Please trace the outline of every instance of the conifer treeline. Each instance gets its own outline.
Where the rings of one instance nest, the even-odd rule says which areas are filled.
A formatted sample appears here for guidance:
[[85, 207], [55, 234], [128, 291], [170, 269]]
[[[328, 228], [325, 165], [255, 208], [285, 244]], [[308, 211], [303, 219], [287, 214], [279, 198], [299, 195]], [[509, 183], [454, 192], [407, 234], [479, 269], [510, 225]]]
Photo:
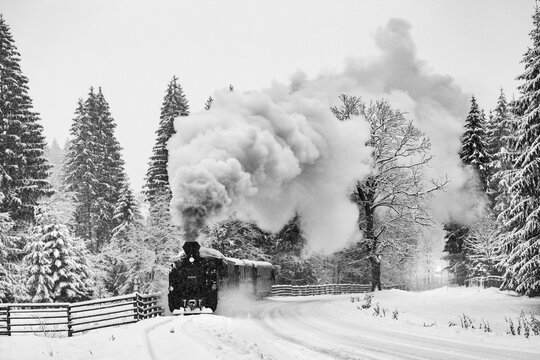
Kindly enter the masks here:
[[447, 232], [445, 249], [451, 270], [457, 283], [462, 283], [470, 276], [505, 274], [502, 287], [532, 296], [540, 295], [540, 83], [538, 79], [540, 72], [540, 10], [537, 6], [533, 18], [533, 29], [530, 34], [533, 45], [524, 55], [525, 70], [517, 79], [523, 81], [519, 88], [519, 98], [509, 104], [502, 90], [493, 114], [486, 121], [473, 96], [470, 110], [466, 120], [460, 155], [463, 163], [474, 168], [479, 178], [478, 188], [485, 192], [489, 200], [488, 210], [477, 223], [465, 228], [457, 224], [449, 224], [444, 228]]
[[[171, 224], [168, 205], [172, 196], [167, 171], [169, 156], [166, 145], [174, 132], [173, 119], [189, 115], [189, 105], [176, 76], [168, 84], [161, 111], [159, 124], [143, 190], [150, 207], [150, 217], [142, 217], [136, 197], [129, 187], [121, 153], [122, 149], [115, 135], [116, 125], [102, 91], [91, 88], [87, 98], [77, 103], [59, 185], [55, 187], [55, 196], [48, 181], [50, 167], [44, 155], [45, 143], [38, 114], [33, 111], [28, 91], [28, 81], [20, 69], [20, 59], [8, 26], [0, 14], [0, 179], [0, 301], [71, 301], [110, 294], [114, 295], [136, 290], [151, 291], [160, 290], [160, 281], [165, 278], [171, 256], [179, 250], [179, 229]], [[506, 288], [530, 295], [540, 295], [540, 83], [536, 79], [540, 73], [540, 11], [536, 8], [532, 34], [533, 46], [524, 56], [525, 71], [518, 79], [523, 81], [518, 100], [508, 103], [502, 91], [495, 110], [487, 119], [473, 97], [465, 126], [460, 157], [464, 165], [472, 167], [478, 175], [477, 189], [485, 192], [490, 204], [484, 217], [476, 224], [465, 227], [456, 223], [445, 226], [448, 232], [446, 247], [454, 274], [463, 281], [468, 276], [504, 273]], [[298, 214], [278, 235], [265, 233], [254, 225], [231, 218], [206, 231], [211, 245], [219, 249], [225, 237], [237, 241], [238, 246], [221, 249], [227, 255], [245, 254], [262, 260], [266, 256], [283, 265], [282, 279], [293, 282], [314, 278], [310, 263], [300, 259], [306, 240], [301, 230], [301, 219]], [[211, 96], [205, 104], [206, 111], [211, 109], [213, 100]], [[91, 271], [90, 261], [97, 269]]]

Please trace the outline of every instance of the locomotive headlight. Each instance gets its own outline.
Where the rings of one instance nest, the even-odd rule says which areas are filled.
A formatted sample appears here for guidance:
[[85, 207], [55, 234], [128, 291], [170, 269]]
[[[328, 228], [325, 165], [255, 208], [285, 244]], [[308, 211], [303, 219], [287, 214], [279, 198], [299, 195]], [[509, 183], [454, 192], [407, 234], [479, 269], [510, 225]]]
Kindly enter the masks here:
[[194, 258], [192, 257], [190, 257], [189, 260], [192, 264], [194, 262]]
[[174, 287], [173, 286], [169, 286], [168, 290], [169, 288], [169, 291], [173, 291], [174, 289]]

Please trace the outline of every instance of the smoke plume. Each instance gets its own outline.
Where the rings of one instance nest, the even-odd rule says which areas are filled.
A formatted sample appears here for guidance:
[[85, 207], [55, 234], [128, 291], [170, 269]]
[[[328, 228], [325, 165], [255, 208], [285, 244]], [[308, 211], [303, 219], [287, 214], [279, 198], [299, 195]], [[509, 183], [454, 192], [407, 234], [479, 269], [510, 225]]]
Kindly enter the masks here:
[[369, 173], [369, 150], [364, 146], [368, 132], [366, 123], [361, 119], [345, 122], [338, 121], [331, 112], [327, 103], [276, 87], [272, 91], [236, 92], [217, 92], [211, 109], [180, 119], [175, 124], [178, 132], [169, 143], [169, 171], [173, 193], [172, 208], [174, 217], [181, 220], [188, 240], [195, 240], [202, 226], [233, 213], [240, 217], [255, 220], [263, 229], [278, 231], [297, 211], [301, 212], [306, 232], [315, 248], [335, 242], [337, 247], [354, 231], [357, 215], [355, 207], [348, 199], [355, 181]]
[[269, 88], [258, 91], [241, 92], [217, 91], [211, 110], [176, 119], [175, 126], [177, 133], [169, 142], [169, 174], [173, 198], [171, 205], [173, 216], [185, 228], [187, 240], [195, 240], [201, 227], [232, 214], [254, 220], [263, 228], [273, 231], [280, 229], [298, 210], [302, 215], [304, 229], [313, 249], [338, 249], [355, 231], [358, 210], [349, 200], [349, 195], [356, 180], [364, 178], [370, 171], [370, 150], [364, 146], [369, 134], [368, 125], [360, 118], [339, 122], [330, 111], [330, 107], [337, 104], [338, 95], [343, 93], [361, 96], [367, 101], [386, 97], [394, 107], [406, 111], [420, 129], [431, 138], [435, 157], [433, 175], [439, 176], [447, 174], [453, 182], [444, 207], [434, 204], [439, 218], [450, 218], [460, 204], [453, 205], [460, 187], [466, 178], [457, 155], [460, 144], [459, 139], [468, 105], [468, 98], [451, 77], [432, 73], [423, 61], [418, 59], [408, 22], [393, 18], [387, 25], [376, 32], [375, 42], [381, 53], [372, 59], [348, 59], [342, 72], [322, 74], [310, 80], [303, 72], [294, 73], [289, 84], [274, 83]]

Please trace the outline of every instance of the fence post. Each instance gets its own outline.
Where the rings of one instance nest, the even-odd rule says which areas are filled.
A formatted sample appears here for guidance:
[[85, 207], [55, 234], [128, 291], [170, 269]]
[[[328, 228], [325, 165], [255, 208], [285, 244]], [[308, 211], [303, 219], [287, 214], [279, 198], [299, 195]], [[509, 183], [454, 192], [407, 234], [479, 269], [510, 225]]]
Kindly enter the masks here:
[[10, 336], [11, 336], [11, 332], [10, 317], [10, 306], [7, 306], [6, 309], [6, 317], [7, 335]]
[[73, 335], [72, 331], [71, 314], [71, 307], [69, 303], [67, 306], [67, 325], [68, 337], [70, 337]]
[[142, 299], [138, 292], [136, 292], [136, 299], [137, 319], [139, 321], [144, 319], [143, 315], [141, 314], [143, 306], [142, 301]]
[[138, 295], [139, 294], [135, 293], [133, 295], [134, 305], [133, 303], [134, 311], [134, 319], [138, 321], [139, 319], [139, 314], [138, 310], [139, 306], [138, 301]]

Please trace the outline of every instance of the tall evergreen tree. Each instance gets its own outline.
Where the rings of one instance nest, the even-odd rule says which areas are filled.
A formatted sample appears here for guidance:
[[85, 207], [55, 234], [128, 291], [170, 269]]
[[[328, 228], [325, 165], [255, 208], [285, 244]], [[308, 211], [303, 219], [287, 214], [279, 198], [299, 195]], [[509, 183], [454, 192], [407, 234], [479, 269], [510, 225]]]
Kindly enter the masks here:
[[168, 85], [165, 97], [162, 105], [159, 126], [156, 132], [157, 137], [149, 163], [149, 168], [146, 175], [145, 187], [144, 191], [151, 205], [155, 204], [156, 198], [160, 198], [163, 193], [169, 201], [171, 197], [171, 193], [167, 168], [169, 157], [168, 151], [166, 146], [168, 141], [175, 132], [174, 127], [174, 119], [179, 116], [185, 116], [189, 115], [189, 106], [181, 86], [178, 82], [178, 78], [175, 75]]
[[25, 260], [29, 277], [26, 283], [29, 297], [31, 302], [52, 302], [53, 300], [54, 282], [51, 276], [51, 268], [50, 270], [51, 261], [45, 249], [45, 244], [41, 238], [42, 237], [34, 237], [27, 245], [25, 249], [26, 253]]
[[100, 182], [100, 191], [97, 195], [96, 201], [98, 202], [99, 214], [97, 230], [98, 238], [98, 249], [112, 237], [113, 230], [119, 224], [115, 221], [114, 216], [121, 194], [127, 183], [127, 179], [125, 173], [124, 163], [121, 153], [122, 149], [115, 135], [116, 124], [110, 113], [109, 106], [102, 93], [101, 88], [99, 88], [96, 98], [96, 104], [97, 118], [95, 119], [98, 132], [97, 141], [100, 146], [98, 150], [100, 161], [100, 167], [98, 175]]
[[[487, 187], [488, 167], [489, 161], [488, 146], [486, 142], [485, 116], [484, 112], [480, 110], [474, 96], [471, 98], [471, 106], [465, 122], [465, 131], [461, 138], [462, 146], [459, 154], [463, 165], [470, 166], [475, 170], [479, 177], [481, 190], [486, 191]], [[462, 286], [465, 282], [466, 278], [470, 276], [472, 267], [467, 248], [465, 244], [469, 235], [470, 229], [454, 222], [450, 222], [444, 225], [444, 230], [446, 231], [444, 252], [449, 253], [444, 257], [449, 263], [448, 271], [453, 275], [453, 281]], [[476, 188], [475, 181], [470, 180], [466, 186], [472, 188]]]
[[465, 123], [465, 131], [461, 140], [462, 144], [462, 148], [459, 154], [463, 164], [472, 166], [477, 171], [481, 181], [483, 188], [485, 188], [486, 177], [487, 173], [487, 164], [489, 160], [486, 147], [485, 124], [485, 116], [479, 109], [478, 105], [474, 96], [471, 98], [471, 107]]
[[118, 225], [115, 221], [114, 216], [115, 209], [126, 180], [123, 161], [121, 155], [121, 148], [115, 136], [114, 131], [116, 126], [109, 110], [109, 106], [100, 89], [96, 94], [91, 87], [88, 97], [85, 101], [79, 100], [71, 130], [71, 139], [64, 166], [65, 180], [67, 190], [75, 194], [76, 208], [74, 212], [75, 228], [75, 234], [88, 241], [90, 249], [98, 252], [104, 244], [110, 240], [114, 228]]
[[452, 282], [459, 285], [464, 285], [466, 280], [470, 273], [470, 267], [467, 260], [468, 253], [467, 248], [465, 245], [470, 229], [455, 223], [449, 223], [444, 225], [444, 229], [446, 233], [445, 237], [446, 241], [443, 251], [449, 253], [442, 258], [448, 261], [448, 270], [453, 276]]
[[[71, 139], [66, 156], [66, 161], [64, 165], [64, 169], [66, 189], [74, 194], [76, 198], [76, 208], [74, 212], [74, 222], [75, 234], [89, 241], [91, 246], [95, 236], [94, 224], [97, 223], [97, 205], [95, 201], [94, 194], [99, 193], [98, 167], [99, 159], [97, 155], [93, 125], [91, 121], [84, 102], [80, 98], [78, 104], [70, 131]], [[92, 88], [86, 101], [87, 105], [91, 104], [95, 95]]]
[[307, 243], [307, 239], [302, 229], [302, 224], [301, 217], [298, 213], [274, 236], [275, 240], [271, 242], [275, 247], [272, 252], [273, 254], [272, 263], [279, 266], [276, 279], [277, 283], [294, 284], [307, 284], [316, 283], [313, 266], [310, 260], [304, 257], [304, 251]]
[[56, 139], [54, 139], [51, 145], [45, 149], [45, 156], [52, 167], [50, 176], [49, 180], [52, 187], [56, 189], [61, 186], [61, 173], [62, 165], [64, 157], [64, 151], [59, 145]]
[[487, 193], [492, 203], [492, 208], [496, 216], [504, 209], [508, 207], [508, 192], [509, 184], [505, 183], [505, 178], [504, 174], [511, 170], [513, 166], [514, 157], [513, 155], [514, 151], [516, 124], [515, 117], [512, 113], [512, 108], [507, 102], [503, 89], [501, 89], [497, 104], [493, 116], [487, 124], [486, 129], [487, 144], [490, 161], [488, 168], [489, 175], [487, 179]]
[[117, 226], [113, 230], [113, 236], [114, 236], [131, 224], [133, 224], [136, 220], [140, 218], [140, 215], [137, 202], [133, 193], [130, 188], [128, 184], [126, 184], [122, 190], [118, 201], [116, 205], [114, 214], [113, 218]]
[[34, 220], [34, 211], [39, 198], [52, 193], [47, 181], [49, 166], [44, 156], [44, 150], [46, 145], [37, 113], [32, 111], [32, 101], [28, 94], [28, 80], [22, 73], [20, 66], [20, 57], [8, 26], [0, 14], [0, 161], [0, 167], [3, 173], [0, 179], [0, 191], [5, 195], [0, 204], [0, 212], [9, 212], [12, 219], [30, 221]]
[[510, 115], [510, 109], [503, 90], [501, 87], [496, 107], [485, 124], [486, 151], [490, 158], [494, 158], [501, 147], [505, 146], [504, 138], [507, 134], [508, 136], [507, 121]]
[[504, 246], [507, 256], [504, 264], [506, 268], [504, 287], [532, 296], [540, 294], [540, 83], [538, 79], [540, 75], [540, 10], [537, 5], [533, 18], [533, 29], [530, 34], [533, 44], [524, 55], [525, 72], [516, 78], [524, 82], [518, 87], [520, 96], [516, 103], [517, 112], [521, 117], [515, 144], [516, 154], [513, 171], [508, 174], [508, 183], [510, 187], [511, 200], [509, 208], [502, 215], [505, 220], [504, 227], [507, 233], [504, 239]]

